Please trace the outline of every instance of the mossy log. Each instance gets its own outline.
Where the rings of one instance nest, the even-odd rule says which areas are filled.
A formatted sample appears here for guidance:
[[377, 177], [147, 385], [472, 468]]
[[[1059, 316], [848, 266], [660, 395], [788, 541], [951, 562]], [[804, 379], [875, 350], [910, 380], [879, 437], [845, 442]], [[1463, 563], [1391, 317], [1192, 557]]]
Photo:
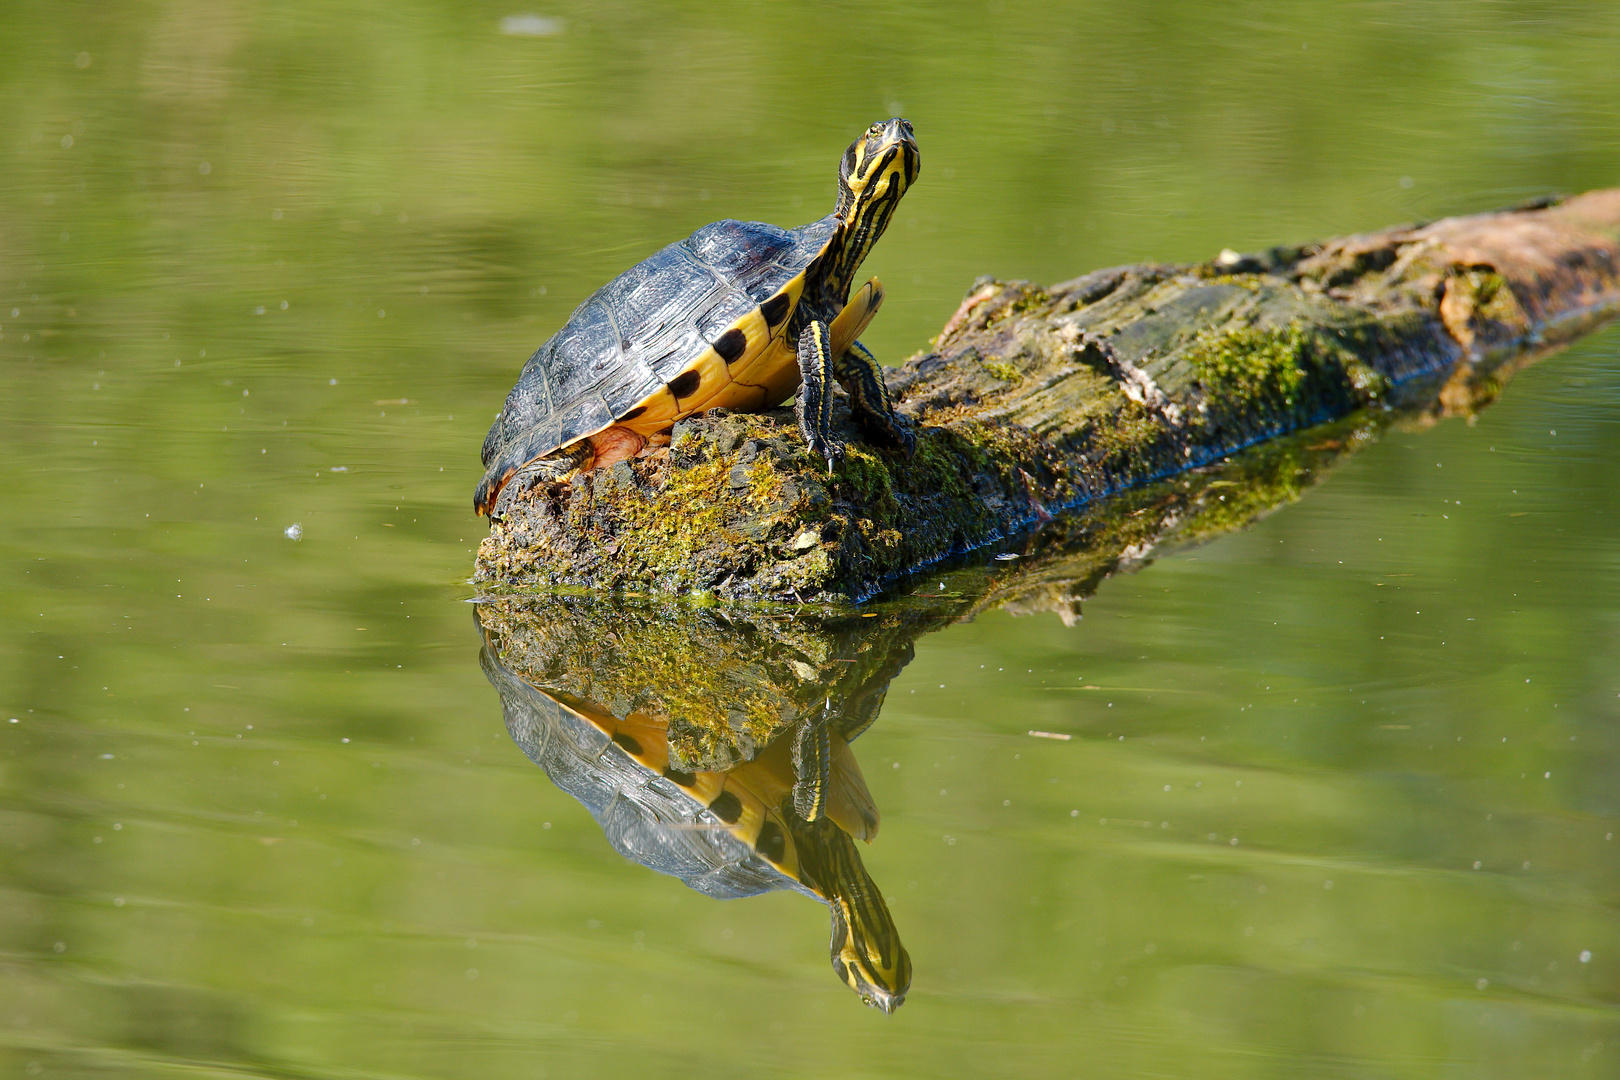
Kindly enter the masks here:
[[484, 645], [486, 671], [506, 698], [519, 681], [590, 715], [651, 718], [666, 727], [671, 761], [685, 771], [729, 769], [795, 726], [838, 716], [844, 731], [862, 730], [877, 718], [889, 683], [912, 661], [916, 639], [996, 608], [1021, 616], [1051, 611], [1071, 626], [1081, 617], [1081, 605], [1109, 576], [1142, 568], [1159, 556], [1239, 529], [1297, 499], [1357, 451], [1376, 442], [1389, 424], [1426, 423], [1427, 416], [1378, 411], [1270, 441], [1217, 465], [1188, 471], [1076, 510], [986, 557], [930, 573], [909, 587], [863, 607], [693, 604], [672, 596], [625, 597], [558, 590], [480, 598], [474, 609]]
[[1101, 270], [1053, 287], [981, 279], [928, 351], [887, 373], [891, 393], [919, 433], [916, 457], [903, 461], [869, 448], [847, 427], [848, 451], [832, 471], [807, 453], [787, 408], [760, 414], [713, 413], [676, 425], [669, 448], [520, 497], [479, 547], [474, 580], [484, 587], [564, 586], [628, 592], [688, 593], [724, 599], [843, 601], [867, 599], [903, 575], [1026, 530], [1064, 510], [1222, 458], [1236, 449], [1370, 407], [1397, 404], [1455, 412], [1489, 400], [1516, 367], [1588, 332], [1620, 312], [1620, 188], [1498, 213], [1458, 218], [1249, 255], [1226, 251], [1204, 265], [1140, 265]]

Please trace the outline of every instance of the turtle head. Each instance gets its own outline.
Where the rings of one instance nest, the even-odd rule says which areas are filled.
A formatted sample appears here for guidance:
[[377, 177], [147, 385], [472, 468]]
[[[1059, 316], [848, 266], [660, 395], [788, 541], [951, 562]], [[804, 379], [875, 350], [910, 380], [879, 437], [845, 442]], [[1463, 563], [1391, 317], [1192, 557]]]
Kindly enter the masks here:
[[[911, 981], [911, 960], [899, 938], [885, 905], [874, 889], [870, 897], [835, 896], [830, 898], [832, 917], [831, 957], [834, 970], [856, 993], [864, 1003], [891, 1015], [903, 1002]], [[879, 910], [872, 910], [871, 900]]]
[[863, 213], [875, 209], [875, 204], [885, 204], [891, 209], [905, 191], [915, 180], [920, 169], [920, 155], [910, 123], [899, 117], [873, 124], [849, 146], [840, 162], [839, 177], [839, 198], [836, 212], [848, 227]]
[[846, 294], [858, 267], [886, 227], [902, 195], [916, 179], [920, 169], [920, 154], [909, 121], [899, 117], [873, 124], [849, 146], [841, 160], [839, 170], [839, 194], [835, 213], [841, 221], [841, 242], [835, 264], [828, 268], [829, 278], [841, 296]]

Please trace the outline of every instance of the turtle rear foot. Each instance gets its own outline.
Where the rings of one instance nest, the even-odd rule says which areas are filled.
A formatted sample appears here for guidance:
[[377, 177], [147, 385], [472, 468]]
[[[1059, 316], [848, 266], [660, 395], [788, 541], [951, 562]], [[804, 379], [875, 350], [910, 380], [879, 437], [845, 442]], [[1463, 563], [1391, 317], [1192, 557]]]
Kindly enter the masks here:
[[566, 482], [578, 473], [590, 468], [594, 457], [591, 443], [586, 439], [557, 450], [550, 454], [531, 459], [519, 466], [502, 468], [499, 462], [488, 472], [475, 493], [474, 505], [477, 512], [488, 515], [492, 521], [501, 520], [517, 498], [542, 483]]

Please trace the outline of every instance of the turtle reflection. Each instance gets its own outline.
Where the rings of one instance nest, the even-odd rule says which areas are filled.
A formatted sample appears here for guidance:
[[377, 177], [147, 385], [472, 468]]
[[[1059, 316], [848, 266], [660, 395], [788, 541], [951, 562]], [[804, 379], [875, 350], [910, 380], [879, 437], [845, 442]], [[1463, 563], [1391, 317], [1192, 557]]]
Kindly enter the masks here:
[[485, 641], [482, 665], [501, 697], [511, 736], [559, 785], [586, 804], [620, 852], [713, 896], [732, 897], [791, 887], [830, 905], [833, 966], [866, 1001], [889, 1012], [901, 1003], [910, 981], [910, 963], [880, 892], [865, 871], [854, 841], [874, 836], [880, 819], [848, 744], [876, 718], [891, 680], [913, 658], [916, 638], [995, 608], [1018, 614], [1052, 612], [1074, 625], [1084, 600], [1109, 576], [1143, 567], [1157, 554], [1238, 529], [1318, 482], [1338, 459], [1371, 441], [1387, 417], [1348, 420], [1264, 445], [1221, 465], [1127, 492], [1006, 543], [1004, 560], [980, 554], [914, 583], [868, 610], [796, 612], [785, 608], [700, 607], [680, 602], [592, 595], [487, 599], [475, 606]]
[[[547, 597], [479, 603], [483, 670], [500, 695], [507, 726], [514, 741], [556, 784], [587, 806], [617, 852], [712, 896], [729, 899], [788, 887], [821, 900], [831, 909], [833, 969], [867, 1003], [890, 1013], [902, 1003], [910, 983], [912, 965], [880, 891], [867, 873], [854, 840], [873, 839], [881, 819], [849, 744], [875, 720], [891, 677], [912, 657], [907, 633], [900, 649], [872, 649], [874, 625], [852, 615], [846, 628], [795, 621], [740, 623], [737, 615], [580, 599]], [[645, 668], [623, 652], [606, 661], [602, 642], [635, 642], [656, 626], [676, 629], [686, 648]], [[707, 674], [700, 686], [659, 681], [669, 663]]]

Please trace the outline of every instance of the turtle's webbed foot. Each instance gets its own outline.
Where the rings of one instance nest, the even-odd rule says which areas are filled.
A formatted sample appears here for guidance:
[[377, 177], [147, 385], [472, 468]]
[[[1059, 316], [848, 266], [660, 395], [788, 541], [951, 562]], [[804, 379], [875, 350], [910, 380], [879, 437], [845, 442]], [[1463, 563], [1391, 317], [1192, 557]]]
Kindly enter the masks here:
[[917, 444], [913, 421], [896, 413], [875, 416], [856, 409], [854, 416], [867, 440], [877, 446], [896, 452], [909, 459], [915, 455]]

